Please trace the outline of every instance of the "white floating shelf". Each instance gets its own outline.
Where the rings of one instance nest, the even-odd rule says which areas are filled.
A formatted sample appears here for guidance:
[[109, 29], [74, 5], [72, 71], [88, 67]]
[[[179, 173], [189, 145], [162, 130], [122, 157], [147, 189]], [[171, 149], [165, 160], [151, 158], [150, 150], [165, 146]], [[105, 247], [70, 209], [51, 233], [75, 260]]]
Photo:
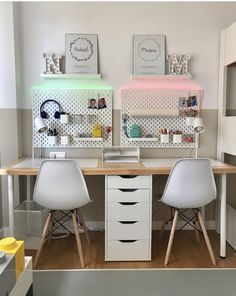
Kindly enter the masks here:
[[46, 79], [101, 79], [101, 74], [41, 74], [40, 77]]
[[157, 79], [156, 80], [160, 79], [161, 80], [188, 80], [192, 78], [192, 76], [190, 75], [131, 75], [131, 79], [136, 80], [153, 80]]
[[78, 137], [74, 137], [74, 140], [77, 141], [89, 141], [98, 142], [102, 142], [103, 140], [103, 138], [94, 138], [90, 137], [92, 138]]
[[134, 142], [132, 141], [139, 142], [151, 142], [158, 141], [158, 138], [152, 137], [154, 138], [129, 138], [129, 141], [131, 141]]

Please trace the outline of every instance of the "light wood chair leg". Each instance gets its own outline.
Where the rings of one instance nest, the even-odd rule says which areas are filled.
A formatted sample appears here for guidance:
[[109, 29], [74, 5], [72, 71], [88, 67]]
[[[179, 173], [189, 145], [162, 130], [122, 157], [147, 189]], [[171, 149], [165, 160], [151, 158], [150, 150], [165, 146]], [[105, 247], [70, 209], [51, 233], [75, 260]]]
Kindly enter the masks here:
[[168, 220], [169, 212], [170, 214], [171, 209], [169, 206], [165, 214], [162, 225], [160, 230], [159, 237], [159, 241], [161, 241], [165, 228], [167, 220]]
[[169, 258], [173, 242], [175, 232], [178, 218], [178, 212], [176, 209], [174, 216], [173, 222], [170, 235], [167, 249], [164, 265], [167, 265], [169, 261]]
[[79, 220], [81, 221], [83, 230], [84, 230], [85, 236], [89, 244], [91, 244], [91, 241], [89, 236], [88, 229], [85, 223], [82, 215], [79, 209], [77, 209], [78, 217], [79, 215]]
[[198, 220], [200, 225], [202, 229], [206, 244], [211, 258], [213, 265], [216, 265], [216, 262], [212, 247], [208, 236], [207, 231], [204, 224], [202, 216], [199, 210], [198, 212]]
[[40, 245], [37, 251], [37, 252], [34, 262], [34, 268], [36, 268], [38, 261], [39, 258], [44, 244], [45, 243], [48, 232], [49, 226], [51, 221], [52, 215], [51, 211], [48, 215], [44, 228], [41, 241], [40, 240]]
[[54, 212], [52, 210], [51, 215], [52, 213], [51, 218], [48, 229], [48, 234], [47, 232], [48, 237], [47, 241], [49, 245], [51, 242], [52, 235], [53, 229], [53, 216]]
[[[199, 243], [200, 241], [199, 231], [196, 229], [195, 228], [195, 233], [197, 242]], [[197, 224], [196, 222], [194, 223], [195, 225], [196, 228], [196, 224]]]
[[83, 252], [80, 238], [78, 226], [76, 218], [76, 210], [74, 210], [74, 212], [72, 214], [72, 218], [74, 229], [75, 234], [76, 238], [77, 245], [80, 258], [80, 260], [82, 268], [84, 268], [85, 267], [84, 260]]

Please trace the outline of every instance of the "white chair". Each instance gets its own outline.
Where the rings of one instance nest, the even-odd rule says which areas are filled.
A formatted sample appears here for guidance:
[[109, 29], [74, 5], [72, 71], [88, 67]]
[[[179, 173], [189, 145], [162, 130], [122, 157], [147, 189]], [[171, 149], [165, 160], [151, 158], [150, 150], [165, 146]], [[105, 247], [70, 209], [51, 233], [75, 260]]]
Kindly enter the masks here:
[[[213, 265], [216, 265], [215, 257], [210, 242], [199, 208], [203, 207], [215, 199], [216, 199], [216, 189], [214, 177], [210, 160], [206, 159], [181, 159], [174, 166], [169, 176], [161, 201], [175, 210], [171, 231], [164, 264], [167, 265], [169, 261], [169, 258], [172, 246], [178, 218], [178, 216], [192, 226], [197, 230], [196, 223], [198, 223], [203, 233], [206, 243]], [[188, 220], [188, 216], [183, 213], [187, 210], [185, 209], [193, 209], [194, 216]], [[163, 232], [166, 222], [166, 218], [164, 219], [161, 232]]]
[[89, 244], [90, 242], [88, 232], [81, 214], [79, 208], [91, 202], [83, 175], [77, 162], [72, 160], [45, 160], [41, 165], [36, 181], [33, 196], [33, 200], [40, 205], [51, 210], [47, 218], [43, 232], [41, 242], [35, 258], [34, 267], [36, 267], [38, 260], [44, 244], [48, 240], [50, 240], [52, 232], [56, 229], [52, 229], [58, 221], [62, 227], [63, 225], [60, 221], [55, 218], [55, 212], [60, 211], [72, 220], [75, 235], [80, 258], [81, 266], [85, 267], [83, 252], [78, 227], [78, 223], [82, 226]]

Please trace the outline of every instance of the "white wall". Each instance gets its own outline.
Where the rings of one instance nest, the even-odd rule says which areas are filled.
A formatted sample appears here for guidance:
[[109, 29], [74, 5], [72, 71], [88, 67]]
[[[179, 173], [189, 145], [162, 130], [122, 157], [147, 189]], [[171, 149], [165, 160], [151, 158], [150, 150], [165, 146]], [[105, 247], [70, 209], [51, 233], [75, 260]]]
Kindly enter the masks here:
[[[236, 3], [154, 3], [90, 3], [66, 2], [28, 3], [15, 3], [19, 19], [17, 26], [21, 35], [20, 57], [23, 64], [22, 72], [23, 80], [22, 108], [31, 108], [31, 102], [29, 89], [31, 85], [40, 81], [39, 75], [44, 69], [43, 52], [57, 51], [65, 53], [65, 33], [98, 33], [99, 44], [100, 70], [106, 81], [116, 89], [128, 81], [132, 68], [132, 34], [166, 34], [168, 53], [189, 53], [193, 56], [191, 70], [196, 81], [206, 90], [203, 108], [210, 109], [217, 109], [218, 64], [219, 56], [219, 39], [221, 30], [236, 20]], [[120, 107], [117, 101], [115, 109]]]
[[0, 2], [0, 108], [16, 108], [16, 95], [15, 74], [15, 57], [13, 21], [13, 4], [10, 2]]

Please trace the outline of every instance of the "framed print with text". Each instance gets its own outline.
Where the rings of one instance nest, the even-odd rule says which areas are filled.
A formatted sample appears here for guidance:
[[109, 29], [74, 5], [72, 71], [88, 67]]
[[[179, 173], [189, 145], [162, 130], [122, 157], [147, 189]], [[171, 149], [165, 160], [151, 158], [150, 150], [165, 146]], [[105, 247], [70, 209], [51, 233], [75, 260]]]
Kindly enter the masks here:
[[133, 38], [133, 75], [165, 75], [165, 35], [134, 35]]
[[97, 35], [93, 34], [66, 34], [65, 40], [66, 48], [66, 73], [71, 74], [98, 74], [98, 64], [97, 41]]

